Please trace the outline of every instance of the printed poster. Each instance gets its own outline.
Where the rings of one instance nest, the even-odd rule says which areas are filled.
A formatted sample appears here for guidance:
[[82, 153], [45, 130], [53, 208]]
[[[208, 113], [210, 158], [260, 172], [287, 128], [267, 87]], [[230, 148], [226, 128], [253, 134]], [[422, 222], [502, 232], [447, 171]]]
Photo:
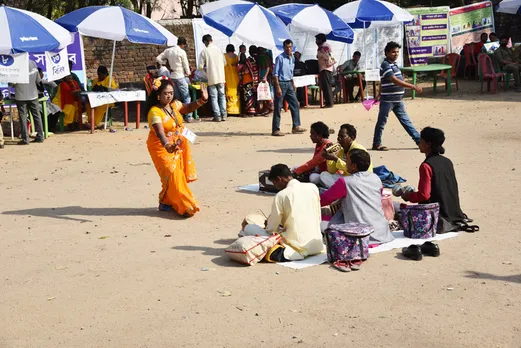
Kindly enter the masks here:
[[67, 49], [65, 48], [58, 52], [46, 52], [46, 65], [47, 81], [55, 81], [63, 78], [70, 75], [68, 58]]
[[29, 57], [27, 53], [22, 54], [0, 55], [0, 82], [7, 83], [29, 83]]
[[413, 21], [405, 23], [405, 29], [410, 62], [411, 66], [423, 65], [428, 63], [429, 58], [445, 56], [449, 51], [449, 6], [442, 7], [432, 7], [407, 9], [414, 17]]
[[455, 53], [460, 54], [465, 44], [473, 42], [479, 42], [481, 33], [485, 33], [489, 34], [494, 31], [494, 23], [493, 4], [489, 1], [479, 3], [451, 9], [449, 14], [451, 30], [451, 40], [452, 52]]

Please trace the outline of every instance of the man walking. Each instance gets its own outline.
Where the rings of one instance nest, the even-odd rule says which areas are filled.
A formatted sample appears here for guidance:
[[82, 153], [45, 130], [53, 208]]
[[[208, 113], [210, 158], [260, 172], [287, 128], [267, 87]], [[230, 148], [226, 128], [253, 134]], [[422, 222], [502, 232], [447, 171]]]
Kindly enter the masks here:
[[29, 63], [29, 83], [25, 84], [18, 83], [14, 85], [15, 89], [15, 100], [17, 107], [21, 128], [21, 140], [18, 145], [29, 145], [29, 135], [27, 129], [27, 125], [28, 111], [31, 112], [37, 134], [36, 139], [32, 142], [43, 143], [44, 139], [44, 135], [41, 116], [41, 108], [38, 99], [38, 91], [37, 86], [41, 81], [37, 66], [35, 62], [30, 60]]
[[319, 80], [321, 88], [324, 98], [325, 108], [332, 108], [334, 105], [332, 86], [334, 84], [333, 71], [335, 61], [332, 55], [332, 51], [331, 46], [327, 43], [326, 34], [317, 34], [316, 37], [316, 43], [318, 47], [317, 55], [319, 70]]
[[288, 102], [293, 124], [292, 133], [297, 134], [305, 132], [307, 130], [300, 126], [300, 119], [299, 104], [296, 95], [296, 88], [293, 79], [295, 59], [292, 53], [293, 47], [292, 41], [288, 39], [283, 42], [284, 52], [279, 55], [275, 60], [275, 65], [273, 73], [274, 86], [276, 91], [274, 101], [274, 112], [272, 124], [272, 136], [285, 136], [280, 130], [280, 112], [284, 99]]
[[396, 64], [401, 46], [395, 42], [389, 42], [386, 46], [384, 50], [386, 57], [380, 68], [381, 84], [378, 96], [374, 100], [380, 100], [380, 106], [378, 118], [375, 128], [372, 149], [379, 151], [388, 151], [388, 148], [382, 145], [382, 136], [390, 111], [393, 111], [401, 124], [418, 146], [420, 139], [420, 135], [413, 125], [407, 113], [402, 99], [406, 88], [413, 89], [418, 93], [422, 93], [422, 88], [416, 85], [410, 84], [404, 81], [400, 68]]
[[214, 44], [211, 35], [207, 34], [203, 36], [202, 40], [206, 47], [200, 54], [198, 69], [203, 71], [206, 67], [206, 72], [208, 79], [208, 91], [211, 97], [212, 107], [214, 115], [213, 121], [216, 122], [226, 121], [227, 117], [225, 90], [225, 68], [226, 63], [223, 52]]
[[[175, 91], [175, 98], [185, 104], [189, 104], [191, 101], [189, 90], [188, 78], [190, 75], [190, 70], [187, 55], [185, 49], [187, 42], [183, 36], [178, 38], [177, 46], [169, 48], [161, 53], [155, 60], [160, 64], [165, 65], [167, 62], [170, 67], [171, 71], [170, 77], [174, 83]], [[189, 123], [193, 122], [192, 113], [185, 114], [185, 121]]]

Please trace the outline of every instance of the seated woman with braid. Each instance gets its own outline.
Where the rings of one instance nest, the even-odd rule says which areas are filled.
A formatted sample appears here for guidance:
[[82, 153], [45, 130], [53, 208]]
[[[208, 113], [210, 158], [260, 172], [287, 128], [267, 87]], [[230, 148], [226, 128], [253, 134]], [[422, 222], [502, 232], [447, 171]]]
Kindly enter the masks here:
[[[419, 147], [421, 153], [425, 154], [426, 158], [424, 162], [420, 165], [418, 191], [414, 192], [405, 192], [401, 197], [406, 201], [423, 204], [434, 203], [438, 203], [440, 207], [440, 216], [438, 228], [438, 233], [447, 232], [458, 229], [458, 225], [465, 224], [472, 221], [462, 211], [460, 205], [458, 185], [453, 164], [450, 159], [443, 156], [445, 150], [442, 146], [445, 140], [445, 136], [443, 130], [427, 127], [421, 131]], [[475, 226], [468, 226], [472, 228]]]
[[318, 184], [320, 181], [320, 173], [327, 171], [327, 165], [326, 160], [322, 155], [325, 149], [333, 143], [329, 139], [330, 132], [327, 125], [319, 121], [311, 125], [310, 132], [310, 138], [313, 143], [316, 144], [313, 158], [307, 162], [300, 166], [292, 168], [292, 172], [298, 176], [296, 177], [304, 176], [308, 176], [311, 183]]

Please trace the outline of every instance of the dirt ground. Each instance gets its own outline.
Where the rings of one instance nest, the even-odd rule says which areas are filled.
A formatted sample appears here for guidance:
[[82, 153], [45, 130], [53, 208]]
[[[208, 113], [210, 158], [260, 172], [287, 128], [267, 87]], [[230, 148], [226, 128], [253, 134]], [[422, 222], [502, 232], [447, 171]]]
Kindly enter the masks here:
[[[2, 236], [0, 298], [0, 347], [74, 348], [97, 347], [521, 347], [521, 236], [517, 224], [519, 216], [521, 121], [519, 114], [520, 93], [502, 91], [499, 95], [479, 94], [475, 83], [462, 83], [460, 93], [432, 95], [429, 89], [417, 100], [405, 102], [416, 128], [432, 125], [445, 130], [447, 155], [455, 163], [463, 210], [481, 226], [481, 231], [440, 242], [442, 256], [417, 262], [402, 259], [396, 251], [373, 255], [360, 272], [344, 274], [330, 268], [327, 264], [296, 271], [269, 263], [245, 267], [230, 262], [223, 251], [235, 238], [244, 215], [269, 209], [273, 197], [239, 192], [234, 187], [257, 182], [257, 172], [280, 162], [295, 166], [311, 158], [313, 147], [307, 135], [269, 136], [271, 118], [231, 119], [225, 123], [204, 122], [189, 127], [199, 135], [193, 150], [200, 180], [191, 186], [203, 209], [194, 218], [185, 220], [157, 211], [160, 182], [145, 146], [148, 130], [63, 134], [53, 136], [44, 143], [21, 147], [8, 144], [0, 153], [0, 228]], [[393, 150], [387, 153], [371, 153], [375, 166], [384, 164], [417, 186], [419, 165], [424, 159], [395, 118], [391, 117], [384, 133], [384, 143]], [[308, 109], [301, 112], [304, 127], [320, 119], [337, 130], [342, 123], [352, 123], [358, 128], [360, 142], [369, 148], [378, 110], [365, 111], [361, 104], [338, 105], [332, 110]], [[289, 113], [283, 115], [282, 131], [291, 131]]]

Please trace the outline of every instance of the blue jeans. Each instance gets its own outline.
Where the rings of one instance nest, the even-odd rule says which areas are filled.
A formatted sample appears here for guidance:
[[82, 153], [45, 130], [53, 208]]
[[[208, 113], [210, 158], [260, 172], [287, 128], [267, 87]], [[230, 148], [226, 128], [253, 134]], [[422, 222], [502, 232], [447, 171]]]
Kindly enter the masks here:
[[382, 135], [389, 116], [390, 111], [393, 111], [396, 116], [401, 124], [407, 132], [415, 142], [418, 145], [420, 141], [420, 135], [413, 125], [406, 111], [403, 101], [391, 102], [381, 101], [380, 104], [378, 119], [375, 128], [373, 142], [373, 147], [376, 147], [382, 145]]
[[[175, 99], [180, 100], [183, 104], [187, 104], [191, 103], [191, 98], [190, 96], [188, 83], [186, 78], [181, 78], [183, 79], [173, 79], [174, 85], [174, 91]], [[192, 113], [187, 114], [183, 116], [187, 119], [193, 118], [192, 117]]]
[[211, 100], [213, 112], [215, 118], [226, 118], [227, 116], [225, 89], [224, 83], [219, 83], [219, 84], [208, 86], [208, 90]]
[[300, 118], [299, 103], [297, 99], [296, 94], [293, 88], [292, 82], [279, 81], [282, 92], [282, 96], [278, 97], [275, 92], [274, 105], [274, 112], [272, 124], [272, 132], [279, 131], [280, 129], [280, 121], [281, 117], [280, 112], [283, 106], [283, 102], [285, 99], [288, 103], [292, 118], [293, 128], [299, 127], [301, 123], [300, 122]]

